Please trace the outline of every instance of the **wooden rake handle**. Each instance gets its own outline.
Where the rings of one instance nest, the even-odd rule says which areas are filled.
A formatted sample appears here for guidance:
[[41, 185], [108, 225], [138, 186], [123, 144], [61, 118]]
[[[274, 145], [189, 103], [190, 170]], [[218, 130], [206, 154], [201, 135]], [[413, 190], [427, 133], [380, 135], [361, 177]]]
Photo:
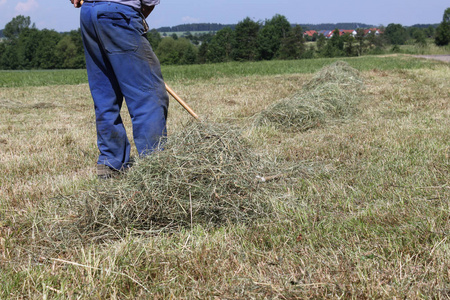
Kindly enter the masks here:
[[165, 85], [166, 89], [168, 93], [180, 103], [183, 107], [184, 108], [196, 119], [200, 121], [200, 119], [198, 115], [187, 105], [187, 103], [182, 100], [166, 83]]

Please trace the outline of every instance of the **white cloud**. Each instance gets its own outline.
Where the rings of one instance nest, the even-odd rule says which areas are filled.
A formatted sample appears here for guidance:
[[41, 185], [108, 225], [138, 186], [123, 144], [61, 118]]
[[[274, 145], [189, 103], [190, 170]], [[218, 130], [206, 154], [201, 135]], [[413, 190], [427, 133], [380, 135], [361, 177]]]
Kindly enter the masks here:
[[[29, 0], [26, 2], [19, 2], [16, 6], [15, 8], [16, 12], [21, 13], [30, 11], [37, 8], [39, 6], [36, 0]], [[5, 0], [0, 0], [1, 1], [7, 1]]]
[[199, 19], [187, 16], [182, 18], [182, 22], [189, 24], [190, 23], [199, 23]]
[[4, 5], [5, 3], [6, 5], [7, 0], [0, 0], [0, 6]]

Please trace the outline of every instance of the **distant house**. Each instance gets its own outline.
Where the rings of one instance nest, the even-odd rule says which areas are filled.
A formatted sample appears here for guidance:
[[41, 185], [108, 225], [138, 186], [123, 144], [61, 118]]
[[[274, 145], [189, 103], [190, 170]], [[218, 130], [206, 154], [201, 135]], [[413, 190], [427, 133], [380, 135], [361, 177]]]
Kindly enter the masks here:
[[[312, 37], [314, 34], [323, 35], [327, 38], [331, 38], [333, 35], [334, 31], [326, 30], [315, 31], [315, 30], [304, 31], [304, 37], [308, 36]], [[339, 33], [341, 37], [342, 36], [346, 34], [354, 37], [358, 34], [356, 30], [347, 30], [339, 29]], [[365, 29], [364, 31], [364, 35], [366, 36], [371, 33], [375, 33], [375, 35], [378, 35], [384, 33], [379, 29], [375, 28], [371, 28], [369, 29]]]
[[378, 35], [382, 33], [379, 29], [375, 28], [372, 28], [364, 30], [364, 34], [367, 35], [373, 33], [378, 36]]
[[341, 37], [342, 36], [346, 34], [354, 36], [356, 36], [357, 33], [356, 30], [344, 30], [340, 29], [339, 32]]
[[316, 35], [317, 33], [317, 31], [315, 30], [308, 30], [310, 31], [306, 31], [304, 32], [304, 36], [306, 36], [313, 37], [315, 33]]
[[325, 36], [327, 38], [331, 38], [333, 35], [333, 31], [327, 30], [322, 30], [317, 33], [320, 35], [321, 35], [321, 34]]

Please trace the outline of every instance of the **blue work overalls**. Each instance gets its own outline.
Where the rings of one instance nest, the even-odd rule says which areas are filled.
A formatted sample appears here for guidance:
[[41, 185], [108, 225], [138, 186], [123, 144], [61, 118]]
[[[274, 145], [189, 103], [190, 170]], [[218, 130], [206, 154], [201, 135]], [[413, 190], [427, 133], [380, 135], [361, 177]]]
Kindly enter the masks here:
[[90, 89], [94, 101], [97, 131], [97, 142], [100, 153], [97, 163], [106, 165], [115, 169], [120, 170], [127, 167], [130, 159], [130, 144], [120, 115], [120, 111], [124, 97], [131, 117], [134, 141], [139, 155], [147, 155], [158, 148], [162, 139], [166, 134], [166, 122], [168, 106], [168, 97], [161, 72], [160, 64], [148, 41], [144, 36], [145, 32], [142, 14], [132, 7], [111, 2], [84, 2], [80, 13], [82, 37], [85, 49], [86, 63]]

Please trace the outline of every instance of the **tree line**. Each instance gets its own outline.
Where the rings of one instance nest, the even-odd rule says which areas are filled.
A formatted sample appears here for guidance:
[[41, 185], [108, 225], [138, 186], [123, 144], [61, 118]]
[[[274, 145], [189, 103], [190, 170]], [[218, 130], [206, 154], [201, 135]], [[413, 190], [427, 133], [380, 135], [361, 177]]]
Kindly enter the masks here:
[[213, 32], [218, 31], [226, 27], [229, 27], [234, 28], [235, 25], [227, 25], [215, 23], [197, 23], [193, 24], [185, 24], [169, 27], [161, 27], [156, 30], [159, 32], [183, 32], [200, 31]]
[[[424, 27], [405, 27], [400, 24], [393, 23], [382, 29], [382, 34], [378, 34], [373, 31], [369, 33], [362, 28], [355, 29], [356, 34], [347, 34], [341, 35], [337, 28], [330, 39], [318, 34], [312, 37], [305, 37], [303, 28], [299, 25], [292, 26], [284, 16], [277, 15], [262, 22], [257, 22], [247, 18], [238, 23], [234, 28], [226, 27], [213, 34], [204, 35], [200, 38], [187, 31], [181, 39], [176, 34], [162, 38], [156, 30], [149, 33], [149, 38], [162, 64], [180, 64], [213, 63], [233, 61], [252, 61], [278, 59], [302, 59], [324, 57], [358, 56], [366, 54], [380, 54], [386, 51], [399, 51], [401, 45], [412, 43], [424, 48], [427, 44], [429, 39], [433, 39], [438, 46], [448, 45], [450, 40], [449, 18], [450, 8], [445, 13], [442, 23], [436, 28], [432, 26]], [[312, 40], [316, 43], [306, 43]], [[349, 26], [349, 23], [342, 23]]]
[[0, 69], [8, 69], [12, 70], [23, 69], [70, 69], [85, 68], [84, 52], [82, 42], [80, 29], [65, 33], [59, 33], [53, 30], [38, 30], [31, 24], [30, 17], [19, 15], [11, 20], [5, 27], [3, 31], [4, 39], [0, 44]]
[[[292, 26], [284, 16], [277, 15], [260, 23], [246, 18], [233, 27], [227, 26], [217, 31], [199, 35], [187, 32], [181, 37], [175, 34], [164, 38], [155, 28], [148, 32], [147, 37], [160, 60], [162, 65], [215, 63], [233, 61], [254, 61], [278, 59], [303, 59], [319, 57], [361, 56], [359, 55], [383, 53], [387, 47], [391, 47], [391, 51], [398, 51], [400, 45], [411, 42], [423, 46], [427, 45], [427, 39], [433, 38], [437, 46], [449, 45], [450, 39], [450, 7], [444, 13], [443, 21], [436, 28], [432, 26], [424, 27], [404, 27], [399, 24], [390, 24], [382, 30], [383, 34], [368, 33], [362, 28], [356, 29], [356, 34], [340, 34], [339, 30], [335, 29], [331, 38], [326, 38], [322, 35], [317, 35], [305, 38], [303, 28], [299, 25]], [[64, 33], [59, 33], [53, 30], [38, 30], [31, 22], [30, 17], [17, 16], [5, 26], [3, 32], [4, 38], [0, 45], [0, 69], [73, 69], [85, 67], [84, 52], [81, 38], [80, 29]]]
[[[193, 32], [198, 31], [215, 32], [227, 27], [234, 29], [236, 25], [232, 24], [227, 25], [216, 23], [196, 23], [192, 24], [183, 24], [175, 26], [168, 26], [162, 27], [155, 29], [159, 32]], [[323, 23], [319, 24], [294, 24], [290, 26], [294, 27], [297, 25], [301, 26], [304, 30], [332, 30], [336, 28], [343, 29], [368, 28], [374, 27], [375, 26], [363, 23]], [[426, 25], [427, 28], [429, 25]]]

